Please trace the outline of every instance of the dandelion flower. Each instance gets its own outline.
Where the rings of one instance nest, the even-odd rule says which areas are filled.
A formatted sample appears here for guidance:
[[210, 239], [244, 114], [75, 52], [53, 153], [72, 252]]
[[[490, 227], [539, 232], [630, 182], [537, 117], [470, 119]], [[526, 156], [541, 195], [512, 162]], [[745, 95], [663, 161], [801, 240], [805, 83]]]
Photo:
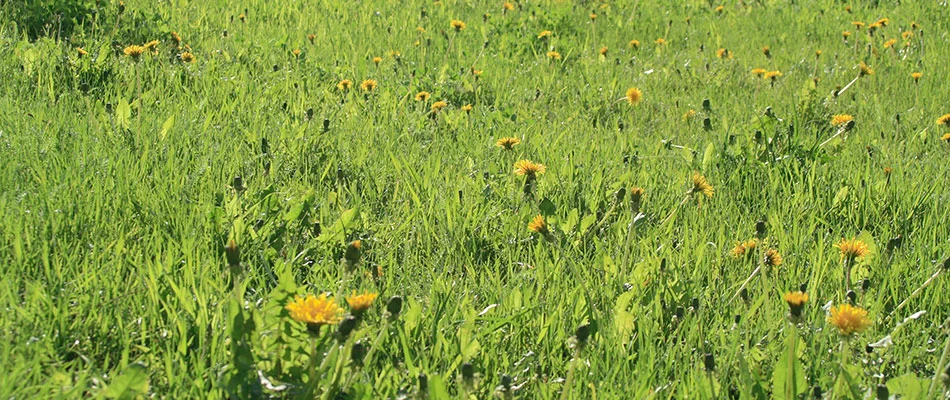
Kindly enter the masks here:
[[437, 101], [432, 104], [431, 109], [432, 113], [436, 113], [448, 106], [448, 103], [444, 101]]
[[855, 28], [855, 29], [859, 30], [866, 25], [864, 22], [860, 21], [854, 21], [851, 23]]
[[746, 255], [749, 249], [745, 246], [743, 242], [739, 241], [734, 246], [730, 251], [730, 254], [735, 258], [740, 258]]
[[592, 21], [596, 20], [597, 16], [597, 14], [591, 13], [589, 16]]
[[714, 11], [718, 14], [721, 14], [724, 10], [724, 6], [722, 5], [718, 5], [720, 6], [715, 7]]
[[295, 301], [289, 304], [285, 307], [290, 313], [291, 318], [297, 321], [307, 324], [308, 328], [311, 332], [316, 333], [322, 325], [337, 324], [341, 319], [342, 309], [333, 301], [327, 298], [327, 294], [322, 294], [318, 297], [308, 294], [305, 298], [295, 297]]
[[893, 39], [893, 38], [886, 41], [883, 46], [886, 49], [891, 47], [897, 43], [897, 39]]
[[605, 46], [601, 48], [600, 47], [599, 53], [602, 57], [603, 56], [607, 57], [606, 56], [608, 52], [608, 48]]
[[936, 125], [941, 125], [950, 126], [950, 114], [945, 114], [936, 120]]
[[477, 69], [473, 67], [471, 69], [472, 76], [473, 74], [476, 78], [482, 75], [483, 74], [483, 70]]
[[430, 93], [426, 91], [419, 91], [415, 96], [415, 100], [418, 101], [427, 101], [430, 97]]
[[779, 77], [783, 76], [782, 72], [781, 72], [777, 70], [772, 70], [774, 71], [768, 71], [762, 76], [766, 79], [770, 79], [775, 80]]
[[192, 53], [186, 51], [186, 52], [181, 53], [179, 56], [180, 60], [185, 63], [191, 63], [195, 62], [196, 58]]
[[148, 42], [143, 46], [146, 50], [152, 51], [156, 51], [157, 47], [160, 43], [161, 42], [157, 40], [153, 40]]
[[663, 38], [658, 38], [655, 40], [655, 44], [661, 46], [668, 44], [667, 43], [667, 41]]
[[539, 214], [540, 215], [535, 216], [532, 221], [528, 225], [528, 229], [534, 232], [541, 234], [547, 238], [550, 234], [550, 230], [548, 225], [543, 216]]
[[294, 56], [295, 57], [299, 57], [301, 55], [302, 51], [298, 48], [292, 51], [292, 53]]
[[766, 69], [762, 68], [755, 68], [751, 70], [751, 72], [752, 74], [758, 76], [758, 77], [762, 77], [768, 72]]
[[764, 55], [768, 58], [771, 58], [770, 46], [764, 46], [762, 49], [763, 55]]
[[783, 263], [783, 259], [780, 253], [775, 249], [768, 249], [765, 254], [763, 262], [766, 266], [773, 267], [778, 267]]
[[641, 44], [639, 40], [634, 39], [629, 42], [628, 41], [628, 46], [633, 48], [635, 49], [639, 49], [640, 45]]
[[790, 309], [790, 315], [794, 318], [800, 317], [804, 305], [809, 299], [808, 294], [800, 291], [794, 292], [788, 292], [784, 294], [784, 299], [788, 305]]
[[876, 23], [877, 24], [882, 27], [886, 27], [889, 23], [890, 22], [889, 18], [887, 18], [885, 17], [878, 20]]
[[466, 104], [461, 107], [460, 106], [460, 110], [465, 112], [468, 113], [472, 111], [473, 107], [471, 104]]
[[382, 58], [378, 56], [372, 58], [373, 63], [377, 65], [382, 61]]
[[535, 163], [529, 160], [524, 159], [519, 161], [514, 164], [515, 169], [514, 172], [517, 175], [522, 175], [527, 177], [530, 179], [536, 178], [536, 176], [542, 174], [546, 172], [546, 168], [543, 164]]
[[508, 2], [504, 2], [503, 5], [503, 10], [506, 11], [511, 11], [515, 9], [515, 7], [512, 3]]
[[950, 133], [947, 133], [941, 136], [941, 140], [946, 141], [944, 142], [950, 143]]
[[914, 32], [910, 31], [904, 31], [906, 32], [902, 32], [901, 36], [903, 40], [908, 40], [914, 36]]
[[545, 39], [551, 36], [552, 35], [552, 31], [548, 30], [544, 30], [540, 32], [537, 37], [539, 39]]
[[378, 86], [378, 82], [372, 79], [367, 79], [362, 82], [360, 86], [363, 91], [370, 92], [374, 91]]
[[688, 109], [683, 115], [682, 120], [686, 121], [696, 115], [696, 111], [692, 109]]
[[626, 100], [632, 105], [636, 105], [642, 100], [643, 94], [641, 90], [635, 87], [630, 87], [626, 92]]
[[452, 20], [451, 22], [451, 26], [456, 32], [460, 32], [462, 30], [466, 28], [466, 26], [465, 22], [458, 20]]
[[352, 84], [352, 81], [348, 79], [344, 79], [340, 81], [339, 82], [336, 87], [341, 91], [347, 91], [351, 88]]
[[850, 239], [843, 239], [834, 246], [839, 249], [842, 258], [852, 260], [865, 257], [869, 252], [868, 246], [862, 241], [855, 238]]
[[356, 316], [360, 316], [371, 307], [374, 300], [378, 297], [378, 293], [365, 293], [357, 295], [354, 291], [350, 296], [346, 297], [346, 301], [350, 308], [352, 313]]
[[836, 327], [842, 336], [849, 336], [855, 333], [861, 333], [871, 325], [871, 321], [867, 317], [867, 311], [859, 307], [855, 307], [848, 304], [844, 304], [838, 306], [832, 307], [827, 321]]
[[837, 127], [848, 123], [853, 121], [853, 117], [848, 114], [841, 114], [832, 116], [831, 125]]
[[88, 55], [88, 52], [82, 48], [78, 46], [77, 50], [78, 56], [81, 57]]
[[729, 59], [733, 58], [732, 53], [726, 49], [725, 48], [721, 48], [719, 49], [718, 49], [716, 54], [718, 59]]
[[123, 51], [125, 55], [129, 56], [136, 60], [147, 50], [144, 46], [133, 45], [125, 47]]
[[562, 57], [560, 53], [556, 51], [551, 51], [547, 52], [547, 57], [553, 60], [561, 60]]
[[170, 33], [170, 37], [171, 35], [173, 41], [177, 44], [180, 44], [182, 40], [181, 36], [175, 31], [173, 31]]
[[316, 36], [315, 34], [308, 34], [307, 37], [308, 41], [312, 44], [314, 44]]
[[847, 31], [843, 31], [842, 34], [842, 35], [845, 41], [846, 40], [851, 36], [851, 32]]
[[504, 137], [506, 138], [501, 138], [496, 141], [495, 146], [507, 150], [511, 150], [516, 145], [521, 143], [521, 139], [514, 137]]
[[872, 75], [874, 74], [874, 70], [863, 61], [861, 61], [859, 65], [859, 67], [860, 71], [859, 76], [865, 76]]
[[697, 172], [692, 175], [691, 182], [692, 180], [692, 186], [688, 193], [691, 194], [700, 194], [704, 195], [710, 199], [713, 195], [714, 190], [711, 184], [709, 184], [706, 178]]

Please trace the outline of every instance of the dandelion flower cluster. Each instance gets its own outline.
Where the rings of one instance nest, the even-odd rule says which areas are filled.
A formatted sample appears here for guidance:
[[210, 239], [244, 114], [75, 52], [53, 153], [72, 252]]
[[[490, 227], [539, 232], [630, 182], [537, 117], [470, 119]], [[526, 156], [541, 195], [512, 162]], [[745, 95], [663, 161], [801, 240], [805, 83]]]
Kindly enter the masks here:
[[758, 243], [756, 239], [750, 239], [743, 242], [741, 241], [736, 243], [736, 244], [730, 252], [733, 257], [738, 258], [746, 256], [751, 255]]
[[339, 323], [342, 311], [333, 300], [327, 298], [327, 294], [322, 294], [318, 297], [309, 294], [304, 298], [297, 296], [294, 301], [285, 307], [290, 313], [291, 318], [297, 321], [305, 323], [312, 328], [318, 328], [323, 325]]
[[514, 164], [514, 173], [517, 175], [525, 176], [532, 179], [538, 175], [546, 173], [546, 168], [543, 164], [535, 163], [529, 160], [526, 159], [518, 161]]
[[704, 195], [709, 198], [713, 197], [714, 189], [711, 184], [709, 184], [706, 178], [697, 172], [693, 174], [691, 178], [692, 186], [688, 193], [691, 194], [700, 194]]
[[501, 138], [496, 141], [495, 146], [507, 150], [511, 150], [516, 145], [521, 143], [520, 139], [516, 137], [504, 137], [506, 138]]
[[831, 125], [837, 127], [848, 123], [853, 121], [853, 117], [848, 114], [841, 114], [832, 116]]
[[849, 336], [855, 333], [861, 333], [871, 325], [871, 321], [867, 317], [867, 311], [859, 307], [855, 307], [848, 304], [831, 307], [830, 314], [827, 319], [829, 323], [835, 326], [839, 331], [842, 336]]

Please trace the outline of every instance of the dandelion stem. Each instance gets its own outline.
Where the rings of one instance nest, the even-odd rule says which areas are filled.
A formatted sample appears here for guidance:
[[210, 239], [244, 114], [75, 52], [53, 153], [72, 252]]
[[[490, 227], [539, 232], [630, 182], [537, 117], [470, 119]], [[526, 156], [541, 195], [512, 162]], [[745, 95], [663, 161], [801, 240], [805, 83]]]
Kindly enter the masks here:
[[[949, 354], [950, 356], [950, 333], [948, 333], [943, 352], [940, 358], [936, 369], [930, 386], [928, 392], [927, 398], [935, 398], [935, 392], [939, 379], [943, 373], [947, 360]], [[944, 328], [950, 323], [950, 317], [944, 323]]]
[[730, 300], [730, 302], [740, 295], [743, 289], [745, 289], [750, 281], [756, 276], [761, 269], [761, 265], [760, 265], [756, 267], [756, 268], [745, 281], [741, 284], [739, 288]]
[[575, 369], [576, 363], [578, 362], [578, 358], [579, 352], [575, 350], [575, 354], [570, 361], [570, 363], [560, 398], [562, 400], [566, 400], [571, 397], [569, 394], [572, 388]]
[[684, 198], [670, 213], [663, 221], [660, 225], [662, 226], [669, 222], [672, 218], [677, 210], [687, 202], [690, 198], [690, 194], [687, 194]]

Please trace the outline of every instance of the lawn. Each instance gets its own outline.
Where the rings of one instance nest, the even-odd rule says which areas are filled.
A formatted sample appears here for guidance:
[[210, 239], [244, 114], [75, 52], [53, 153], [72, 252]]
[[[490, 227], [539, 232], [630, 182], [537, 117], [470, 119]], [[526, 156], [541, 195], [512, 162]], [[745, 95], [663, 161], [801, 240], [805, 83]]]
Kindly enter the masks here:
[[643, 2], [634, 0], [358, 1], [0, 0], [0, 309], [0, 398], [447, 398], [636, 399], [947, 398], [950, 394], [950, 207], [950, 90], [950, 9], [945, 2], [797, 0]]

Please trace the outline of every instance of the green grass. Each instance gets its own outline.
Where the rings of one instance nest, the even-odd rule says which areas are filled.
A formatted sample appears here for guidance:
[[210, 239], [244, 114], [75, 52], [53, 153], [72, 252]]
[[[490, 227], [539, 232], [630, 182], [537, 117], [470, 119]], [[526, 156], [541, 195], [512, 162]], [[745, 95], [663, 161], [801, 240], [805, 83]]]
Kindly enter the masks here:
[[[904, 398], [946, 397], [948, 282], [943, 274], [950, 251], [946, 186], [950, 145], [939, 138], [950, 129], [934, 122], [950, 110], [947, 6], [938, 2], [761, 1], [723, 7], [698, 1], [672, 3], [524, 1], [503, 13], [502, 2], [182, 1], [127, 1], [123, 14], [109, 1], [66, 38], [52, 24], [48, 34], [30, 41], [11, 2], [0, 10], [0, 282], [0, 396], [55, 398], [419, 397], [419, 375], [426, 375], [428, 397], [621, 398], [785, 398], [787, 393], [855, 398], [886, 388]], [[331, 293], [338, 300], [356, 290], [380, 294], [374, 306], [347, 340], [332, 339], [332, 326], [314, 340], [284, 307], [297, 295]], [[837, 241], [857, 236], [874, 249], [852, 269], [856, 300], [874, 324], [845, 341], [827, 321], [823, 305], [848, 303]], [[529, 197], [512, 164], [526, 158], [547, 166]], [[810, 297], [799, 325], [790, 324], [782, 294], [805, 287]], [[745, 296], [735, 296], [767, 247], [779, 250], [785, 263], [749, 279]], [[734, 243], [755, 237], [757, 220], [768, 229], [750, 260], [730, 256]], [[696, 171], [716, 188], [712, 198], [682, 202]], [[340, 263], [347, 242], [361, 240], [364, 258], [352, 274]], [[134, 62], [121, 48], [158, 39], [157, 53]], [[240, 248], [244, 275], [232, 276], [224, 253], [230, 239]], [[855, 128], [837, 135], [829, 121], [834, 114], [852, 114]], [[550, 240], [528, 230], [526, 225], [541, 213], [552, 227]], [[170, 32], [178, 31], [197, 61], [183, 64]], [[631, 210], [629, 188], [645, 189], [640, 218]], [[355, 343], [371, 348], [362, 367], [349, 361]], [[871, 35], [850, 22], [891, 21]], [[386, 302], [395, 295], [404, 300], [400, 315], [387, 315]], [[753, 67], [783, 72], [774, 82], [753, 76]], [[623, 97], [631, 86], [643, 90], [643, 101], [632, 106]], [[523, 140], [509, 152], [493, 145], [507, 135]], [[857, 77], [861, 60], [875, 70], [834, 96]], [[358, 88], [363, 79], [376, 79], [380, 87], [366, 95]], [[343, 95], [335, 85], [349, 78], [355, 87]], [[440, 99], [450, 106], [433, 115], [429, 106]], [[419, 90], [433, 94], [426, 104], [413, 100]], [[591, 336], [579, 344], [576, 330], [584, 325]], [[449, 25], [453, 18], [467, 22], [459, 33]], [[241, 176], [247, 190], [235, 191], [233, 177]], [[890, 334], [887, 347], [867, 348]], [[716, 58], [721, 47], [735, 58]]]

